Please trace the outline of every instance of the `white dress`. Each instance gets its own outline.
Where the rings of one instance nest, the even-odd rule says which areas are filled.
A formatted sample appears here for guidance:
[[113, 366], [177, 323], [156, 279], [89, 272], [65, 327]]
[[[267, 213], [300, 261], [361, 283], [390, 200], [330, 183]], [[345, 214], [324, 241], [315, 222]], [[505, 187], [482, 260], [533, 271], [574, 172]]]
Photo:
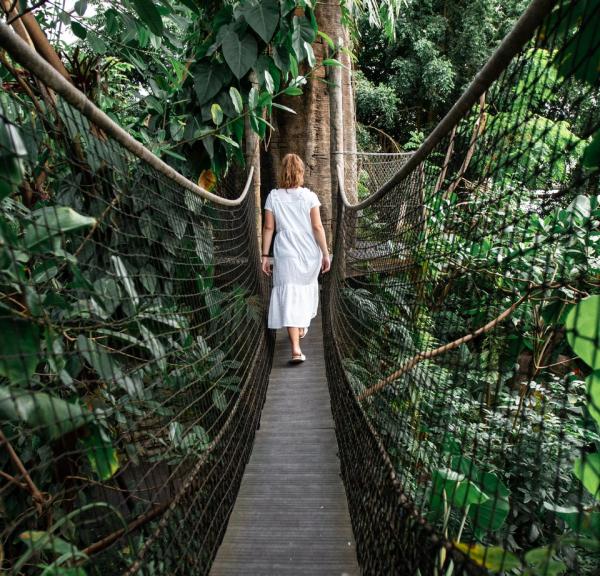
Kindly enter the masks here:
[[270, 192], [265, 203], [265, 210], [270, 210], [274, 215], [276, 231], [274, 246], [273, 286], [271, 295], [268, 318], [268, 327], [275, 330], [284, 327], [308, 327], [312, 318], [316, 317], [318, 305], [318, 277], [321, 265], [322, 254], [313, 234], [310, 213], [311, 208], [320, 206], [319, 199], [315, 193], [306, 188], [293, 188], [291, 189], [275, 189]]

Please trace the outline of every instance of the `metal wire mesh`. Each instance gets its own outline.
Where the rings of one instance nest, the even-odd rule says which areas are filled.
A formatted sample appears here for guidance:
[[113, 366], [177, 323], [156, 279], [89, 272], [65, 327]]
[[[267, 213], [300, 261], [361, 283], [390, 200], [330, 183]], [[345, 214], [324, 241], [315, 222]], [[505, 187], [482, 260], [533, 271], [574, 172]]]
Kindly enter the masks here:
[[[253, 200], [249, 195], [239, 207], [225, 207], [201, 199], [131, 154], [21, 68], [9, 91], [0, 92], [0, 445], [0, 572], [10, 574], [206, 574], [226, 525], [249, 452], [263, 402], [271, 358], [271, 342], [264, 322], [265, 286], [259, 269]], [[232, 172], [218, 184], [217, 194], [231, 199], [240, 195], [245, 178]]]
[[[600, 2], [559, 2], [513, 60], [473, 106], [406, 178], [385, 194], [377, 194], [356, 208], [337, 203], [341, 220], [335, 242], [333, 271], [326, 284], [323, 302], [328, 373], [343, 470], [361, 567], [366, 574], [453, 574], [476, 572], [523, 574], [597, 574], [599, 564], [600, 433], [598, 372], [600, 317], [599, 99]], [[375, 191], [381, 186], [380, 167], [365, 155], [361, 160]]]

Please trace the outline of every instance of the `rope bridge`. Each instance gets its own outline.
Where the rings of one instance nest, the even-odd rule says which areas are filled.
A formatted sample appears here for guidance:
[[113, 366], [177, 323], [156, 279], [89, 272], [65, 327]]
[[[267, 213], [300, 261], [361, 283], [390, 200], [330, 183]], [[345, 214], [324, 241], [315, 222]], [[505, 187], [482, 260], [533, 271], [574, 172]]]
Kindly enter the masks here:
[[332, 274], [326, 280], [324, 300], [326, 360], [343, 472], [359, 562], [365, 574], [445, 574], [503, 572], [512, 574], [597, 574], [600, 564], [600, 2], [534, 2], [439, 127], [390, 179], [375, 156], [360, 155], [358, 205], [347, 201], [353, 155], [339, 154], [337, 167], [341, 185]]
[[[595, 574], [599, 563], [600, 408], [598, 370], [599, 148], [598, 83], [600, 5], [597, 1], [553, 2], [536, 0], [451, 112], [414, 154], [384, 158], [366, 155], [338, 159], [339, 194], [333, 270], [325, 279], [323, 302], [325, 357], [345, 486], [360, 565], [364, 574], [458, 574], [462, 573]], [[209, 571], [235, 501], [265, 397], [273, 344], [264, 322], [267, 288], [259, 272], [253, 200], [247, 194], [251, 177], [232, 171], [213, 195], [199, 188], [116, 129], [36, 60], [22, 62], [11, 91], [0, 94], [0, 500], [0, 567], [11, 574], [203, 574]], [[9, 47], [12, 38], [0, 24], [1, 44], [19, 61]], [[357, 188], [359, 204], [349, 205], [343, 191]]]
[[33, 57], [41, 75], [16, 74], [14, 89], [0, 94], [1, 215], [0, 220], [0, 435], [1, 566], [12, 574], [206, 574], [220, 542], [250, 452], [266, 390], [273, 345], [264, 323], [266, 290], [259, 263], [254, 199], [247, 194], [252, 175], [230, 173], [213, 195], [187, 181], [133, 141], [104, 131], [100, 112], [87, 108], [85, 116], [74, 106], [79, 95]]

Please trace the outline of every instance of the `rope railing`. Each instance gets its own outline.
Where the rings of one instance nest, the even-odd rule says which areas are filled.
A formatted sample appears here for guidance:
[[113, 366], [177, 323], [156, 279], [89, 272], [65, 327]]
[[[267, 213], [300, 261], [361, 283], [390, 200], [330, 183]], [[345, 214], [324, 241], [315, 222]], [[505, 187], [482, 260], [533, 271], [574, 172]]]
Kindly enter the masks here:
[[596, 574], [599, 563], [600, 389], [597, 382], [600, 356], [599, 197], [600, 170], [597, 149], [600, 136], [598, 59], [600, 52], [600, 5], [596, 2], [534, 2], [453, 110], [414, 154], [390, 176], [375, 155], [361, 154], [356, 204], [350, 203], [344, 193], [356, 184], [344, 179], [344, 166], [338, 165], [340, 188], [333, 268], [324, 288], [323, 307], [327, 368], [342, 467], [361, 567], [365, 574], [453, 575], [466, 573], [545, 574]]
[[216, 193], [207, 193], [128, 137], [72, 87], [29, 52], [0, 23], [0, 44], [9, 54], [19, 77], [12, 90], [0, 93], [0, 463], [0, 572], [8, 574], [206, 574], [223, 535], [257, 428], [271, 362], [272, 344], [265, 322], [266, 286], [260, 271], [254, 201], [247, 193], [252, 176], [233, 169], [217, 185]]

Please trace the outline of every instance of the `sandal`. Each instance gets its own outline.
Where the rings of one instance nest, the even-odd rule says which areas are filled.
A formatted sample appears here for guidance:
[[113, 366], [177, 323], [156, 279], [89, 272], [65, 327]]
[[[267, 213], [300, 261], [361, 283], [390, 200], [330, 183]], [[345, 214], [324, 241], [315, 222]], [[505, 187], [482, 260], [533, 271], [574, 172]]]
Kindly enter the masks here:
[[290, 363], [295, 364], [304, 362], [306, 359], [305, 355], [303, 354], [299, 354], [301, 355], [292, 355], [292, 357], [290, 361]]
[[304, 332], [300, 337], [300, 339], [306, 338], [304, 337], [307, 335], [308, 331], [309, 328], [307, 327], [305, 329], [304, 327]]

